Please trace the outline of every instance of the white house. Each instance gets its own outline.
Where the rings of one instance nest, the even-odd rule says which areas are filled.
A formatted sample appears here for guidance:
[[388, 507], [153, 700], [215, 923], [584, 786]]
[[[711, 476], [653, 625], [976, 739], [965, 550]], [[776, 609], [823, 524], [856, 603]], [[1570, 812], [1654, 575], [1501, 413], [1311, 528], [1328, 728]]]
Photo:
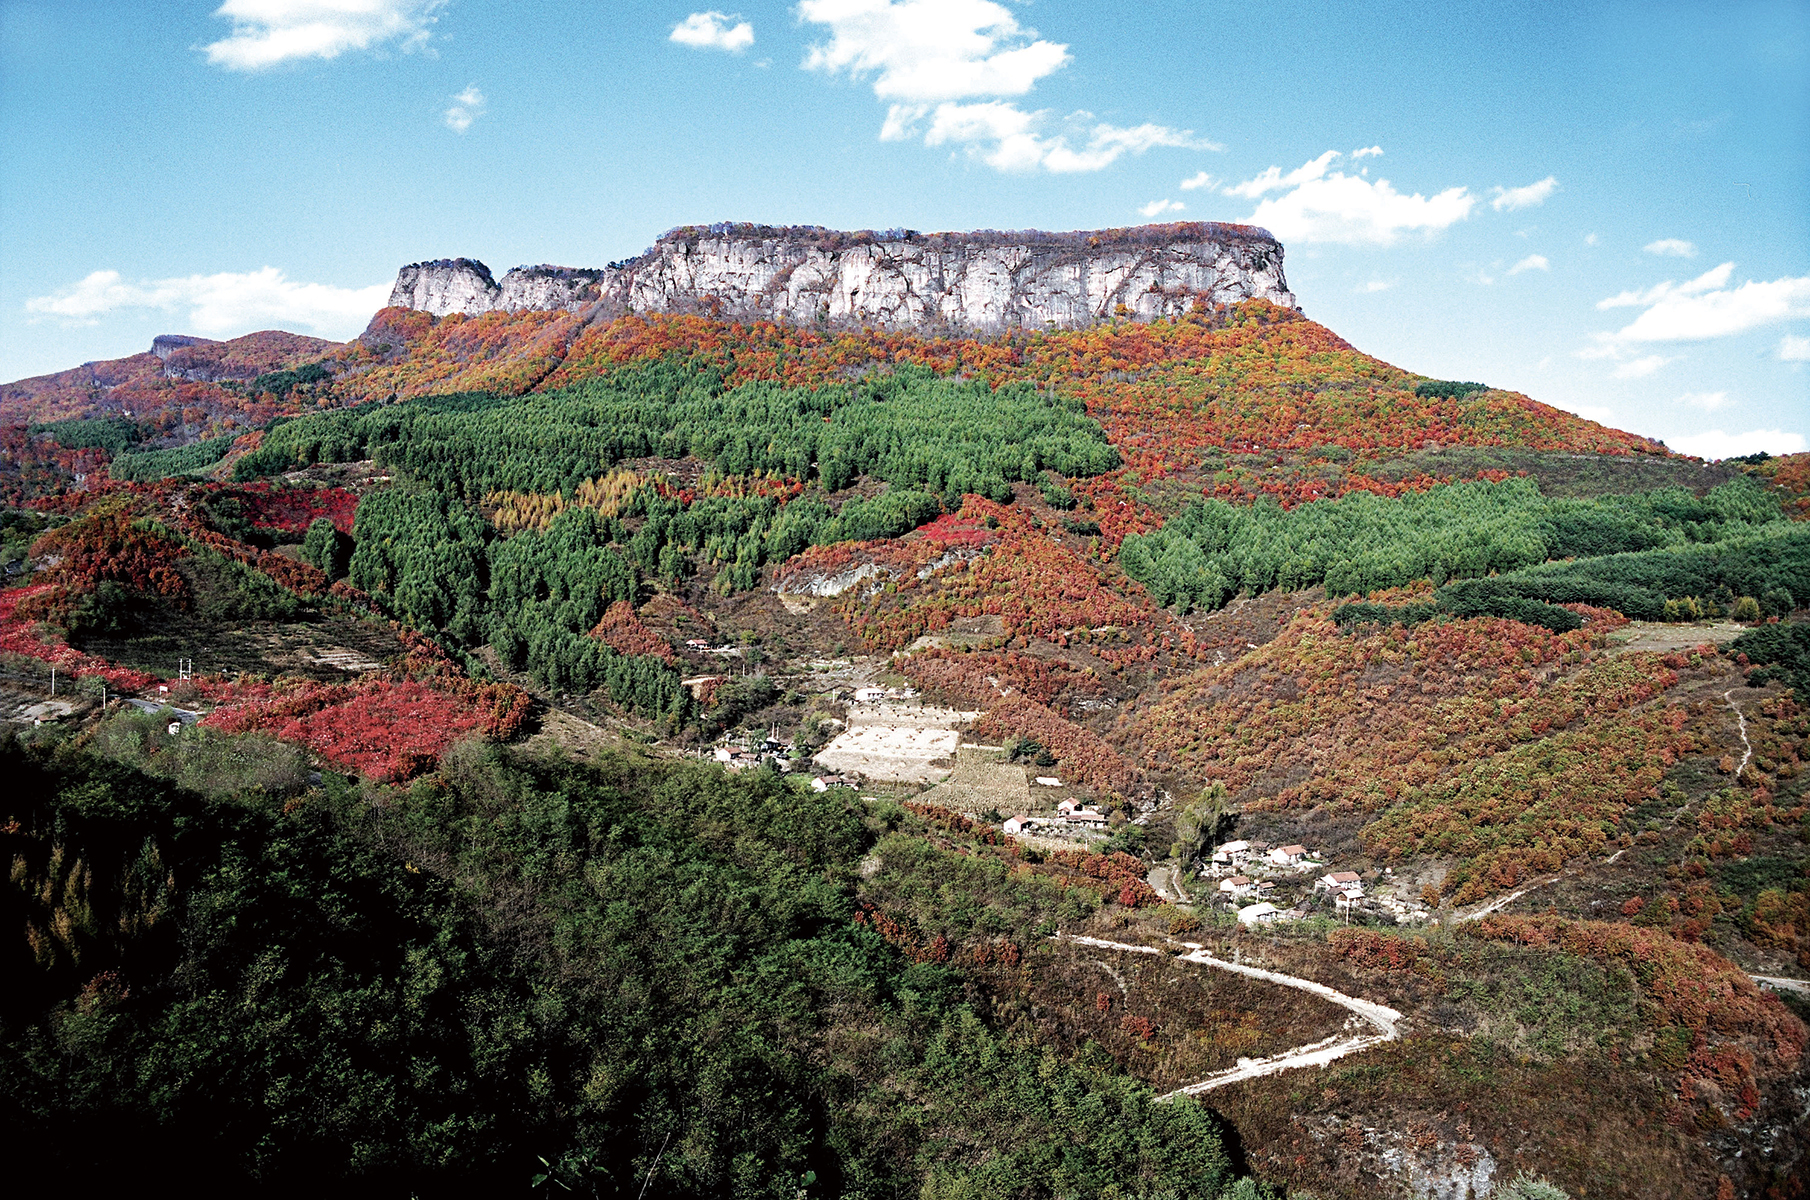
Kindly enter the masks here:
[[1096, 828], [1104, 828], [1108, 823], [1108, 817], [1094, 809], [1085, 807], [1073, 807], [1063, 815], [1069, 825]]
[[1260, 902], [1240, 909], [1237, 915], [1240, 922], [1249, 925], [1274, 922], [1281, 917], [1281, 910], [1274, 904], [1267, 902]]
[[854, 697], [855, 703], [868, 704], [880, 702], [886, 698], [886, 690], [882, 688], [869, 686], [855, 689]]
[[1314, 885], [1316, 890], [1337, 891], [1346, 891], [1355, 886], [1361, 893], [1361, 880], [1356, 872], [1345, 871], [1328, 873], [1320, 877]]
[[1006, 819], [1003, 825], [1003, 831], [1009, 835], [1017, 834], [1033, 826], [1033, 819], [1023, 814], [1017, 814]]
[[1051, 787], [1058, 787], [1062, 786], [1062, 781], [1058, 777], [1040, 776], [1034, 778], [1034, 783], [1040, 786]]
[[1218, 889], [1221, 893], [1236, 897], [1249, 895], [1254, 893], [1256, 886], [1253, 880], [1244, 876], [1233, 876], [1221, 881]]
[[1268, 858], [1271, 863], [1278, 866], [1291, 866], [1299, 863], [1308, 856], [1304, 846], [1296, 844], [1273, 849], [1268, 853]]
[[812, 781], [812, 789], [817, 792], [824, 792], [833, 787], [854, 787], [854, 779], [841, 775], [816, 776]]
[[1217, 864], [1228, 865], [1235, 865], [1242, 862], [1249, 857], [1251, 851], [1250, 842], [1242, 840], [1237, 840], [1220, 845], [1213, 854], [1212, 861]]

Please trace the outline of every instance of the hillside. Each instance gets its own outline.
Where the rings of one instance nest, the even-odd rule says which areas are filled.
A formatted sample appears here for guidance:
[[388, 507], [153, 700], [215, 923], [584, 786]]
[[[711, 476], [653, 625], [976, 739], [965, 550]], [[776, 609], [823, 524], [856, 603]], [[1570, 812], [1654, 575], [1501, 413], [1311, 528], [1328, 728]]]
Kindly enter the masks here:
[[[1157, 320], [1110, 314], [1081, 328], [943, 333], [617, 309], [599, 294], [473, 315], [388, 307], [347, 345], [254, 334], [7, 386], [7, 587], [0, 596], [11, 771], [29, 782], [6, 813], [17, 991], [5, 1014], [8, 1113], [55, 1157], [77, 1154], [79, 1121], [111, 1120], [145, 1143], [206, 1144], [222, 1179], [493, 1182], [660, 1194], [1321, 1196], [1506, 1194], [1521, 1171], [1578, 1196], [1800, 1196], [1810, 1149], [1801, 1119], [1809, 1004], [1758, 979], [1810, 980], [1809, 724], [1810, 456], [1707, 465], [1500, 388], [1419, 376], [1364, 354], [1283, 302], [1197, 298]], [[1323, 1066], [1266, 1073], [1249, 1062], [1340, 1039], [1347, 1011], [1213, 962], [1257, 967], [1389, 1008], [1399, 1021]], [[706, 241], [760, 230], [665, 238], [636, 270]], [[1234, 1074], [1188, 1101], [1157, 1096]]]

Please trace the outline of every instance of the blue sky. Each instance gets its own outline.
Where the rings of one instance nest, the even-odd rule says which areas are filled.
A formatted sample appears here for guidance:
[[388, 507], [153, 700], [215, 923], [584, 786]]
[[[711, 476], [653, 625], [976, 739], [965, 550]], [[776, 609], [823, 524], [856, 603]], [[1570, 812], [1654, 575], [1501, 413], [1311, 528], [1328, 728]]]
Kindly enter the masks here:
[[225, 337], [269, 327], [344, 339], [359, 332], [403, 262], [460, 254], [484, 259], [498, 273], [519, 263], [599, 264], [638, 253], [674, 224], [730, 219], [861, 228], [1095, 228], [1174, 219], [1256, 220], [1284, 240], [1289, 280], [1307, 314], [1380, 358], [1438, 377], [1485, 380], [1703, 455], [1803, 449], [1810, 434], [1810, 4], [1266, 4], [953, 0], [814, 0], [705, 9], [689, 4], [501, 3], [494, 0], [285, 0], [88, 4], [0, 0], [0, 379], [141, 351], [161, 331]]

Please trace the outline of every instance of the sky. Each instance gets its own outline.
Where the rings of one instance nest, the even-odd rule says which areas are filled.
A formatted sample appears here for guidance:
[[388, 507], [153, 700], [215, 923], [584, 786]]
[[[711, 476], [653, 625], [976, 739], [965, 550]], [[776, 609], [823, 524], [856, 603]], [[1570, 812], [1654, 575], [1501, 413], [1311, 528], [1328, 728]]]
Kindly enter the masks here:
[[465, 0], [160, 0], [159, 4], [0, 0], [0, 380], [141, 352], [159, 332], [229, 337], [268, 327], [346, 340], [383, 304], [398, 265], [430, 258], [475, 256], [500, 273], [522, 263], [592, 266], [637, 255], [672, 226], [726, 220], [863, 229], [1096, 229], [1167, 220], [1237, 220], [1267, 227], [1285, 244], [1287, 277], [1304, 312], [1363, 350], [1416, 373], [1499, 385], [1703, 457], [1804, 450], [1810, 437], [1810, 3], [1221, 3], [1214, 0], [802, 0], [703, 10], [688, 3]]

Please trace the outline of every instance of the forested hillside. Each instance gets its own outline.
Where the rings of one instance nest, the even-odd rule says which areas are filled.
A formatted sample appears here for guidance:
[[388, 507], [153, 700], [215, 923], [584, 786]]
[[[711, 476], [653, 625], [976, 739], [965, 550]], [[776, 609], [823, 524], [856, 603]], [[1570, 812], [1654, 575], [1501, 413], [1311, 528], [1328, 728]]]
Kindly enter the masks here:
[[[569, 311], [442, 317], [390, 309], [343, 347], [279, 335], [186, 345], [7, 388], [0, 647], [11, 872], [2, 1095], [11, 1126], [77, 1177], [94, 1127], [141, 1154], [177, 1152], [216, 1186], [529, 1187], [594, 1194], [903, 1197], [1407, 1196], [1430, 1177], [1500, 1196], [1803, 1196], [1806, 1004], [1755, 980], [1810, 981], [1809, 456], [1705, 464], [1482, 383], [1428, 379], [1368, 357], [1294, 311], [1255, 301], [1163, 321], [974, 339]], [[1275, 1074], [1238, 1064], [1348, 1037], [1337, 1002], [1183, 956], [1189, 945], [1396, 1011], [1389, 1038]], [[1230, 1072], [1197, 1101], [1158, 1098]]]

